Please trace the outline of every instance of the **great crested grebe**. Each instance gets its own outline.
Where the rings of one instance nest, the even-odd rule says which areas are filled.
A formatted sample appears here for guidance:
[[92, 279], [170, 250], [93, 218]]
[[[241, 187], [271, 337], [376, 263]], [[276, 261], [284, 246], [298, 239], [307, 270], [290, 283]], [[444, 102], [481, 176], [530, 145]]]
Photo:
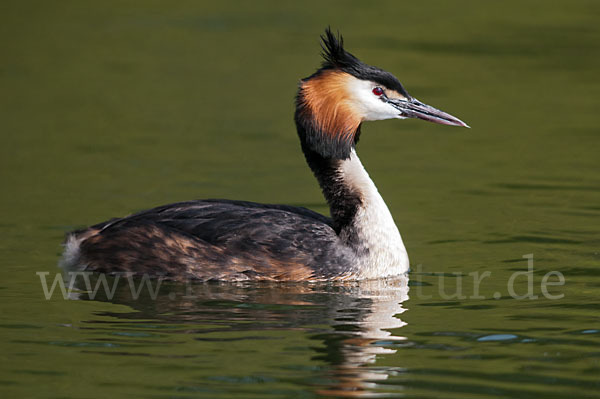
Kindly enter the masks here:
[[420, 102], [409, 95], [396, 77], [386, 71], [365, 64], [343, 49], [343, 37], [334, 35], [329, 28], [321, 35], [324, 63], [314, 74], [300, 81], [296, 101], [295, 121], [300, 142], [307, 162], [317, 179], [330, 208], [331, 219], [306, 208], [228, 200], [197, 200], [166, 205], [102, 223], [68, 234], [62, 263], [68, 268], [82, 268], [89, 271], [112, 273], [127, 272], [136, 275], [148, 275], [177, 280], [221, 280], [230, 281], [253, 280], [292, 281], [357, 280], [401, 275], [409, 270], [409, 261], [402, 239], [387, 206], [363, 167], [355, 151], [363, 121], [415, 118], [442, 124], [468, 127], [464, 122], [448, 114]]

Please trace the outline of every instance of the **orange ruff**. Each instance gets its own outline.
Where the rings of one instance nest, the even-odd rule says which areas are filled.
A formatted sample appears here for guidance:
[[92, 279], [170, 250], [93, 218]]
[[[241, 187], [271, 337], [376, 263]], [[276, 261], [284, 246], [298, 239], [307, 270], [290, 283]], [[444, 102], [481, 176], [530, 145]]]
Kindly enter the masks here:
[[326, 71], [308, 81], [303, 81], [301, 85], [303, 98], [314, 119], [322, 132], [326, 132], [331, 135], [347, 139], [351, 137], [357, 130], [362, 120], [359, 112], [354, 109], [348, 89], [349, 81], [355, 78], [346, 73], [338, 71]]

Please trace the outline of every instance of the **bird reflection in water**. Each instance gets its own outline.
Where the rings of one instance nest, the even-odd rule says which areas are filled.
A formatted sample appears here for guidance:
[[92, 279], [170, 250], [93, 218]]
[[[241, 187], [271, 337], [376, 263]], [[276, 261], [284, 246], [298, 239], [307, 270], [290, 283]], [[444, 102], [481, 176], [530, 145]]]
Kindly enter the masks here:
[[317, 390], [319, 394], [340, 397], [349, 397], [372, 396], [376, 391], [378, 381], [387, 380], [391, 369], [374, 367], [377, 356], [394, 354], [397, 350], [385, 346], [392, 341], [403, 341], [405, 337], [398, 335], [396, 331], [389, 331], [407, 325], [398, 316], [406, 310], [401, 304], [408, 299], [408, 278], [389, 281], [383, 280], [364, 281], [346, 292], [353, 303], [338, 303], [343, 306], [332, 305], [338, 315], [330, 320], [333, 332], [313, 336], [317, 339], [323, 339], [325, 347], [322, 358], [331, 364], [330, 378], [336, 382], [328, 387]]
[[[127, 319], [129, 323], [139, 320], [186, 326], [183, 333], [199, 335], [194, 339], [201, 342], [220, 341], [227, 342], [232, 333], [249, 332], [255, 337], [260, 336], [260, 331], [273, 330], [305, 331], [307, 339], [320, 344], [308, 346], [313, 353], [311, 363], [327, 366], [320, 368], [321, 375], [318, 381], [305, 382], [318, 394], [324, 396], [348, 397], [375, 396], [385, 392], [385, 386], [378, 383], [403, 369], [400, 364], [395, 367], [376, 367], [377, 357], [396, 354], [398, 342], [406, 339], [396, 330], [407, 324], [398, 317], [406, 310], [402, 305], [408, 298], [408, 277], [387, 280], [373, 280], [349, 283], [310, 284], [238, 283], [209, 283], [186, 285], [163, 282], [154, 299], [145, 289], [138, 298], [134, 299], [128, 284], [119, 284], [111, 300], [99, 298], [100, 291], [94, 299], [129, 306], [136, 311], [128, 313], [109, 313], [103, 314], [122, 319]], [[286, 353], [281, 353], [283, 364]], [[213, 361], [218, 366], [219, 358]], [[202, 328], [195, 328], [198, 324], [202, 324]], [[220, 333], [221, 338], [213, 338]], [[212, 338], [202, 338], [208, 334]], [[86, 299], [84, 293], [80, 299]]]

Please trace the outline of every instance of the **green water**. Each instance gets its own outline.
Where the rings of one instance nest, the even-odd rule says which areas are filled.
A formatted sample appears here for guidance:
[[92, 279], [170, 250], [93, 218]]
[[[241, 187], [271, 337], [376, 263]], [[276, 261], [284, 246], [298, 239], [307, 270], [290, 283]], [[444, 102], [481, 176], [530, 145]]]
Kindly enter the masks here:
[[[600, 114], [600, 3], [595, 0], [549, 1], [283, 2], [111, 1], [3, 1], [0, 5], [0, 177], [2, 182], [0, 233], [0, 393], [1, 397], [288, 398], [355, 395], [415, 398], [531, 398], [600, 397]], [[343, 31], [348, 48], [365, 61], [394, 72], [412, 95], [469, 123], [473, 129], [458, 129], [416, 121], [390, 121], [365, 124], [358, 152], [397, 220], [411, 259], [410, 280], [349, 286], [273, 285], [235, 285], [163, 286], [155, 299], [144, 295], [135, 300], [122, 285], [111, 299], [72, 294], [80, 300], [64, 300], [58, 291], [47, 301], [37, 272], [48, 272], [49, 283], [56, 273], [64, 232], [155, 205], [195, 198], [231, 198], [307, 206], [319, 212], [328, 212], [299, 150], [292, 117], [296, 80], [312, 73], [319, 62], [317, 37], [328, 24]], [[511, 294], [508, 283], [515, 272], [528, 271], [528, 254], [533, 254], [532, 290], [537, 299], [515, 299], [528, 291], [527, 277], [519, 274]], [[560, 271], [565, 284], [547, 287], [550, 300], [541, 289], [545, 274]], [[475, 288], [476, 273], [491, 273]], [[547, 281], [561, 283], [555, 273]]]

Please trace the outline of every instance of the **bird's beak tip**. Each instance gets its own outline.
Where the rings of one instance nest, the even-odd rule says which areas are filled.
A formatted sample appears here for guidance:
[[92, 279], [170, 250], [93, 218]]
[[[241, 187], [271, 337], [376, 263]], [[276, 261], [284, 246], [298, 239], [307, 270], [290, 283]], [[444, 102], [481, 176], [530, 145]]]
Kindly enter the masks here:
[[464, 127], [470, 129], [472, 128], [467, 124], [464, 122], [460, 120], [458, 120], [460, 123], [456, 125], [460, 127]]

